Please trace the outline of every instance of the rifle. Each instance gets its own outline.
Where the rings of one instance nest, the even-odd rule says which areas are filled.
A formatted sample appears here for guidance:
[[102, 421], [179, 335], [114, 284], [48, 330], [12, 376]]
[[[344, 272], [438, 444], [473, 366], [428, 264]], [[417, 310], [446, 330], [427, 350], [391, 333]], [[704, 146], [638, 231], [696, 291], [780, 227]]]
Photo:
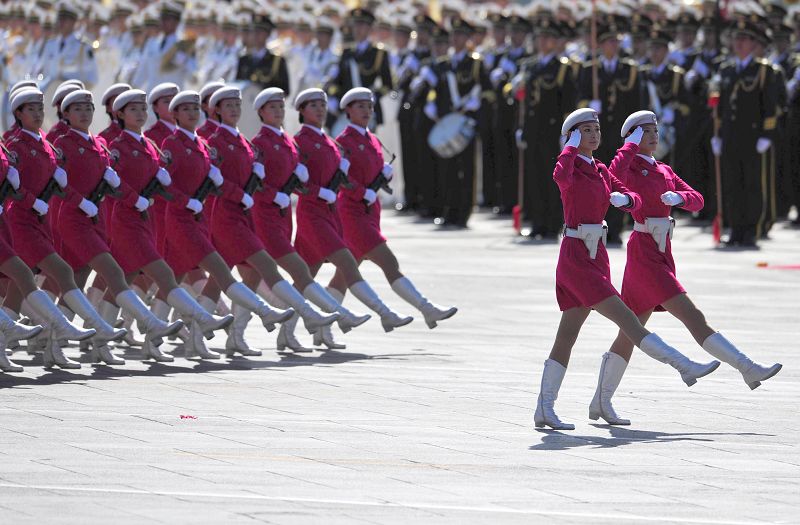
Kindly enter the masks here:
[[[37, 199], [42, 201], [48, 203], [50, 199], [54, 196], [65, 197], [66, 195], [65, 191], [61, 188], [55, 179], [51, 177], [45, 187], [37, 197]], [[43, 215], [38, 215], [39, 222], [43, 222]]]
[[[159, 195], [166, 200], [169, 201], [173, 200], [173, 197], [160, 182], [157, 176], [153, 176], [152, 178], [142, 190], [140, 196], [149, 200], [155, 197], [155, 195]], [[141, 216], [144, 220], [148, 220], [148, 214], [146, 210], [141, 212]]]
[[[222, 191], [215, 185], [211, 178], [207, 176], [202, 182], [196, 191], [193, 197], [196, 200], [203, 203], [210, 194], [221, 195]], [[199, 221], [200, 219], [200, 214], [195, 214], [195, 219]]]
[[17, 192], [13, 187], [8, 179], [5, 179], [0, 186], [0, 206], [2, 206], [5, 201], [9, 196], [14, 199], [18, 200], [22, 198], [22, 195]]
[[[291, 196], [295, 191], [304, 195], [308, 193], [308, 189], [300, 180], [298, 176], [294, 173], [292, 173], [286, 183], [282, 187], [279, 191], [287, 195]], [[286, 208], [280, 208], [280, 215], [285, 217], [288, 207]]]
[[[393, 194], [393, 190], [389, 185], [389, 181], [383, 174], [383, 166], [371, 183], [366, 187], [376, 193], [380, 190], [384, 190], [387, 194]], [[392, 164], [396, 158], [396, 154], [392, 153], [382, 143], [379, 138], [378, 140], [383, 150], [387, 153], [391, 154], [391, 158], [388, 164]], [[365, 209], [368, 214], [371, 205], [365, 201]]]
[[[99, 206], [105, 196], [117, 197], [122, 194], [114, 188], [103, 178], [100, 181], [95, 188], [90, 194], [87, 200], [91, 201], [94, 205]], [[98, 223], [98, 214], [91, 218], [93, 223]]]

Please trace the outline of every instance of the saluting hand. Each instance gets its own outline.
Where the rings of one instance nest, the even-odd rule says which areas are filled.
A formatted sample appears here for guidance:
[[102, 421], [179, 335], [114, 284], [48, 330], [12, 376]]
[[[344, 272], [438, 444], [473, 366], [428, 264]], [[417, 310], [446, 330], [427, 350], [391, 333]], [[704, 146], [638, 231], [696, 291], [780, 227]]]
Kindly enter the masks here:
[[627, 137], [625, 138], [624, 143], [633, 143], [639, 145], [643, 136], [644, 131], [641, 126], [637, 126], [635, 130]]
[[564, 147], [572, 147], [576, 148], [580, 145], [581, 139], [581, 135], [580, 130], [576, 129], [571, 132], [567, 141]]

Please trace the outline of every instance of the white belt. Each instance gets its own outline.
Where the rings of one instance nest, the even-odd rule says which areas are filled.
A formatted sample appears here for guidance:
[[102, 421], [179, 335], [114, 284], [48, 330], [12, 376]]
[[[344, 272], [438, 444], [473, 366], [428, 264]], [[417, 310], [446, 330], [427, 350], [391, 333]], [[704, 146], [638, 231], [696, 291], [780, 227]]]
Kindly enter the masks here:
[[634, 231], [645, 233], [649, 233], [653, 238], [657, 244], [660, 252], [665, 253], [667, 236], [672, 240], [675, 221], [673, 217], [660, 217], [658, 218], [646, 218], [644, 225], [634, 221]]
[[602, 241], [605, 246], [608, 228], [605, 220], [600, 224], [579, 224], [577, 229], [564, 227], [564, 235], [567, 237], [582, 239], [589, 252], [591, 259], [595, 259], [599, 242]]

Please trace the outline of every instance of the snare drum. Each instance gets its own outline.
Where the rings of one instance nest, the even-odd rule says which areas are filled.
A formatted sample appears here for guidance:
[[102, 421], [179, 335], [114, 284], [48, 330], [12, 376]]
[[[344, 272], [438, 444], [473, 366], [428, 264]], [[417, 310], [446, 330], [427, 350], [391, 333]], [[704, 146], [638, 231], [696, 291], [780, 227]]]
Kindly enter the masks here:
[[427, 141], [432, 150], [440, 157], [446, 159], [451, 158], [463, 152], [475, 137], [475, 128], [476, 124], [475, 120], [461, 113], [454, 112], [445, 116], [437, 122], [430, 132]]

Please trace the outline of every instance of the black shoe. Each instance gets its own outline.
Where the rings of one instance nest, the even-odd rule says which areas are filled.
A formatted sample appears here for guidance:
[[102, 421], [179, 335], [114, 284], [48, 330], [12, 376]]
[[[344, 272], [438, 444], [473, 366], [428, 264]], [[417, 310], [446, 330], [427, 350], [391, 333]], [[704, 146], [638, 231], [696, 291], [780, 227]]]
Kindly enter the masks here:
[[492, 214], [502, 216], [511, 214], [511, 208], [504, 206], [495, 206], [492, 210]]

